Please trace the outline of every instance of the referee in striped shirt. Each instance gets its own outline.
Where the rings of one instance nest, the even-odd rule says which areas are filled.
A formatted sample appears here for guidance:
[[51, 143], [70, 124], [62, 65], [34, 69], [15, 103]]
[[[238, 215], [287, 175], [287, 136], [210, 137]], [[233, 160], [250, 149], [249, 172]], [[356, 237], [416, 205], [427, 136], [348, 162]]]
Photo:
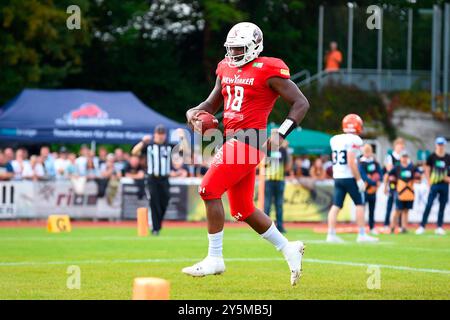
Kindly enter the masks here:
[[167, 130], [163, 125], [159, 125], [155, 128], [153, 137], [149, 135], [144, 136], [142, 140], [137, 144], [136, 144], [132, 150], [132, 155], [140, 155], [144, 149], [146, 150], [147, 160], [147, 174], [148, 186], [150, 193], [150, 207], [152, 219], [152, 235], [159, 235], [166, 210], [169, 204], [170, 194], [169, 176], [171, 168], [171, 156], [174, 145], [167, 142]]

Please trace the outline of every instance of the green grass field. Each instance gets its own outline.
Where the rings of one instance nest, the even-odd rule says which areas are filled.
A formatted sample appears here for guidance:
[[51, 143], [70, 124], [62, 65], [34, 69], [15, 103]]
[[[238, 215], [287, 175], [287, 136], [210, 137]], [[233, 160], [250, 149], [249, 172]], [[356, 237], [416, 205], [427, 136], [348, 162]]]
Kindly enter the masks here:
[[[227, 269], [224, 275], [201, 278], [192, 278], [180, 273], [181, 268], [195, 262], [204, 257], [207, 247], [206, 230], [198, 228], [174, 228], [164, 230], [160, 237], [137, 238], [135, 228], [76, 228], [70, 234], [50, 234], [40, 228], [0, 228], [0, 299], [131, 299], [133, 278], [145, 276], [166, 278], [171, 282], [171, 299], [430, 299], [450, 299], [450, 236], [438, 237], [430, 232], [422, 236], [412, 235], [382, 235], [380, 244], [356, 244], [354, 234], [343, 235], [348, 242], [344, 244], [327, 244], [323, 242], [324, 235], [314, 233], [308, 229], [291, 229], [287, 235], [289, 239], [303, 239], [307, 246], [303, 268], [304, 273], [299, 285], [293, 288], [289, 285], [289, 270], [280, 253], [248, 228], [229, 228], [225, 230], [224, 252]], [[69, 276], [66, 271], [71, 264], [81, 268], [81, 289], [68, 289], [66, 283]], [[380, 289], [367, 289], [368, 265], [380, 265]]]

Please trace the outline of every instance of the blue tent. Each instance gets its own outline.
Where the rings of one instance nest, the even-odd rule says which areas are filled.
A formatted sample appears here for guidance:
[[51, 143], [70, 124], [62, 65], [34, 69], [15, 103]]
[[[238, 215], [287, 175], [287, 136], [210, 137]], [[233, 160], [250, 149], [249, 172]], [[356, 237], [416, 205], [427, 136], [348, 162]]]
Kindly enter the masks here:
[[162, 124], [172, 131], [177, 128], [184, 128], [186, 127], [156, 112], [145, 105], [132, 92], [115, 92], [72, 89], [68, 90], [54, 90], [26, 89], [0, 109], [0, 141], [20, 142], [25, 143], [54, 142], [75, 143], [95, 141], [101, 143], [134, 143], [141, 139], [143, 135], [152, 133], [156, 125]]

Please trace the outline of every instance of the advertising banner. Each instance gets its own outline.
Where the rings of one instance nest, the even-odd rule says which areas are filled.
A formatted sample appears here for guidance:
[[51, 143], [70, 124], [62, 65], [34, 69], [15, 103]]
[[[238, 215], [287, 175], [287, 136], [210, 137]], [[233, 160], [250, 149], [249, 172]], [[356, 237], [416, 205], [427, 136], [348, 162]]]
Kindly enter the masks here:
[[[300, 179], [293, 181], [288, 181], [285, 186], [284, 203], [284, 221], [306, 221], [310, 222], [317, 221], [326, 221], [327, 215], [332, 203], [333, 187], [333, 180], [315, 182], [310, 179]], [[189, 200], [188, 221], [201, 221], [206, 220], [206, 212], [203, 202], [198, 194], [197, 190], [201, 180], [199, 178], [195, 186], [189, 186]], [[344, 207], [341, 214], [337, 217], [339, 221], [349, 221], [351, 217], [350, 213], [351, 201], [348, 197], [344, 203]], [[233, 220], [230, 213], [228, 199], [226, 194], [221, 198], [224, 204], [225, 214], [225, 219], [229, 221]], [[258, 182], [255, 186], [254, 200], [256, 206], [258, 193]], [[272, 203], [271, 217], [275, 220], [275, 209]]]
[[84, 193], [80, 195], [75, 193], [71, 181], [32, 182], [30, 181], [17, 181], [12, 182], [0, 182], [0, 219], [23, 218], [45, 218], [52, 214], [66, 214], [73, 218], [96, 218], [100, 219], [105, 218], [116, 219], [120, 218], [121, 208], [121, 195], [119, 189], [103, 198], [97, 198], [97, 186], [95, 182], [90, 181], [86, 183]]
[[[71, 180], [42, 182], [22, 181], [0, 182], [0, 219], [31, 218], [45, 218], [53, 214], [62, 214], [79, 219], [136, 219], [136, 211], [138, 207], [149, 207], [149, 196], [148, 191], [143, 192], [139, 185], [132, 181], [124, 181], [110, 184], [106, 190], [104, 197], [98, 197], [97, 184], [93, 181], [87, 181], [82, 194], [77, 194]], [[326, 221], [328, 211], [332, 204], [333, 188], [333, 180], [315, 181], [309, 179], [287, 181], [285, 186], [284, 201], [284, 221], [296, 221], [315, 222]], [[198, 188], [201, 178], [170, 179], [171, 184], [170, 191], [171, 197], [166, 214], [166, 220], [193, 221], [206, 221], [205, 205], [198, 194]], [[424, 184], [416, 184], [414, 205], [409, 215], [409, 221], [415, 223], [421, 221], [428, 195], [428, 186]], [[375, 216], [376, 222], [383, 222], [386, 211], [387, 197], [382, 186], [378, 189]], [[343, 208], [338, 217], [338, 221], [355, 221], [355, 210], [351, 199], [347, 196]], [[429, 222], [433, 223], [437, 221], [438, 201], [436, 198], [429, 217]], [[230, 214], [227, 196], [222, 197], [227, 221], [233, 220]], [[446, 205], [444, 222], [450, 222], [450, 205]], [[255, 205], [257, 202], [258, 186], [256, 183], [254, 197]], [[272, 204], [271, 217], [275, 218], [274, 206]]]

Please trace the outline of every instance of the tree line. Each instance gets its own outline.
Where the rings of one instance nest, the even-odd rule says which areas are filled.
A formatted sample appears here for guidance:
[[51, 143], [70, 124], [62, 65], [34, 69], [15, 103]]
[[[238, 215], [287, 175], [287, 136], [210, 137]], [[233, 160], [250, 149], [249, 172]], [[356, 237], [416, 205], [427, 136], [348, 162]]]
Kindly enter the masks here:
[[[260, 26], [264, 34], [264, 55], [280, 57], [287, 63], [293, 73], [306, 69], [315, 74], [317, 62], [318, 7], [321, 3], [326, 7], [325, 41], [338, 40], [345, 57], [347, 20], [345, 13], [347, 1], [265, 0], [129, 0], [5, 0], [0, 3], [0, 106], [26, 88], [82, 88], [98, 90], [128, 90], [134, 92], [143, 102], [167, 116], [179, 121], [184, 121], [184, 111], [200, 102], [208, 94], [214, 83], [216, 64], [223, 58], [225, 51], [223, 45], [227, 32], [232, 25], [241, 21], [251, 21]], [[425, 25], [416, 31], [414, 68], [429, 69], [427, 46], [429, 18], [419, 14], [419, 6], [430, 9], [433, 3], [443, 2], [425, 0], [416, 5], [406, 1], [390, 1], [385, 7], [391, 16], [397, 16], [403, 28], [398, 28], [393, 18], [385, 25], [390, 29], [385, 32], [387, 40], [385, 53], [392, 68], [401, 68], [406, 50], [402, 44], [406, 39], [402, 33], [406, 23], [400, 21], [405, 9], [414, 5], [416, 22]], [[371, 66], [376, 42], [370, 41], [365, 45], [359, 45], [354, 59], [356, 64]], [[66, 11], [70, 5], [78, 5], [81, 13], [81, 29], [69, 30], [65, 24], [69, 15]], [[356, 1], [360, 14], [358, 19], [363, 19], [365, 8], [373, 1]], [[357, 29], [354, 38], [368, 39], [375, 36]], [[283, 116], [284, 111], [280, 110], [272, 116], [276, 121]]]

